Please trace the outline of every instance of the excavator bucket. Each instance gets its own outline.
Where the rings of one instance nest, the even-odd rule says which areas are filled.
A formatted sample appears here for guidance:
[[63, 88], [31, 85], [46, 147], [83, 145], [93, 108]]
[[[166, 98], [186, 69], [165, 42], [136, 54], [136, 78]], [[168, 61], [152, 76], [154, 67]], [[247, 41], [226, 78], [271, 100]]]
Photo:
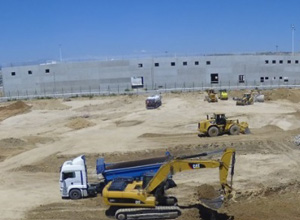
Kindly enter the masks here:
[[222, 205], [224, 201], [224, 196], [220, 195], [222, 196], [217, 197], [213, 199], [200, 199], [202, 205], [208, 208], [213, 210], [217, 210], [217, 209], [221, 208]]

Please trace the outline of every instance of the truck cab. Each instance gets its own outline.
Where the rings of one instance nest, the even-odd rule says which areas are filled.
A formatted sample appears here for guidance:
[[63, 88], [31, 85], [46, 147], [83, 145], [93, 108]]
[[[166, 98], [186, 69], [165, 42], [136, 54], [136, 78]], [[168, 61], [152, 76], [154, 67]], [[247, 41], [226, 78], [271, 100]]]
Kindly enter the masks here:
[[64, 162], [60, 170], [60, 191], [62, 198], [78, 199], [90, 196], [96, 196], [97, 192], [96, 187], [88, 185], [88, 181], [86, 163], [85, 157], [86, 156], [82, 155], [72, 160]]

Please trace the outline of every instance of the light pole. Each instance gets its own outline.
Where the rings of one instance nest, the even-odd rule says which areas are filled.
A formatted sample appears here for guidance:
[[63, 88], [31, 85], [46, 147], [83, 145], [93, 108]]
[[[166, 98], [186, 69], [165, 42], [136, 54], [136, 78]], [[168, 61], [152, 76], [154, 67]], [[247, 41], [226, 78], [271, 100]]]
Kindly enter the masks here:
[[293, 25], [291, 26], [292, 34], [292, 55], [294, 55], [294, 38], [295, 26]]

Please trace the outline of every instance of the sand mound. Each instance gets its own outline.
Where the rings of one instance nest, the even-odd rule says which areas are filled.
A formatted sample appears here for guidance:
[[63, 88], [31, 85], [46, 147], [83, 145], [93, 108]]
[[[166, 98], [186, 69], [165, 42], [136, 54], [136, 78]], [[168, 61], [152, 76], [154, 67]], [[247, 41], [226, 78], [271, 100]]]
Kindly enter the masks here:
[[130, 120], [128, 121], [119, 121], [115, 122], [118, 127], [128, 127], [137, 125], [143, 123], [143, 121], [135, 120]]
[[92, 122], [91, 122], [84, 118], [78, 117], [77, 118], [73, 118], [65, 125], [68, 127], [72, 129], [78, 130], [81, 129], [93, 126], [96, 124]]
[[206, 184], [204, 184], [199, 186], [198, 185], [196, 195], [198, 199], [214, 199], [219, 196], [219, 195], [218, 191], [215, 190], [213, 186]]
[[21, 147], [26, 145], [26, 142], [23, 140], [15, 138], [4, 138], [6, 139], [1, 139], [0, 142], [0, 148], [6, 148]]
[[71, 108], [71, 107], [66, 105], [62, 103], [61, 104], [61, 100], [55, 99], [50, 99], [48, 100], [35, 100], [30, 102], [31, 105], [32, 103], [32, 108], [35, 110], [63, 110]]
[[0, 121], [4, 120], [10, 117], [20, 114], [28, 112], [30, 110], [31, 106], [28, 105], [21, 101], [18, 101], [6, 106], [0, 107]]
[[300, 90], [298, 89], [283, 89], [284, 88], [280, 89], [264, 91], [263, 93], [265, 96], [265, 100], [273, 100], [273, 101], [285, 99], [290, 101], [294, 103], [296, 103], [300, 102]]

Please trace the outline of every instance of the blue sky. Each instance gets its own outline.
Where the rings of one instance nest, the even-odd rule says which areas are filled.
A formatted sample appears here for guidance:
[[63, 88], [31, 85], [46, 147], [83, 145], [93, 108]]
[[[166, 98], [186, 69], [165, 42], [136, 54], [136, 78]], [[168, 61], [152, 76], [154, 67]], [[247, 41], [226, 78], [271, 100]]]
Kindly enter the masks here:
[[276, 51], [276, 44], [279, 51], [291, 51], [292, 39], [291, 25], [295, 24], [295, 51], [300, 51], [300, 0], [294, 0], [144, 0], [0, 0], [0, 25], [1, 29], [0, 38], [0, 64], [5, 65], [18, 62], [28, 62], [40, 60], [60, 60], [59, 50], [60, 46], [64, 60], [75, 59], [152, 55], [168, 53], [169, 54], [199, 54], [222, 53], [234, 53]]

